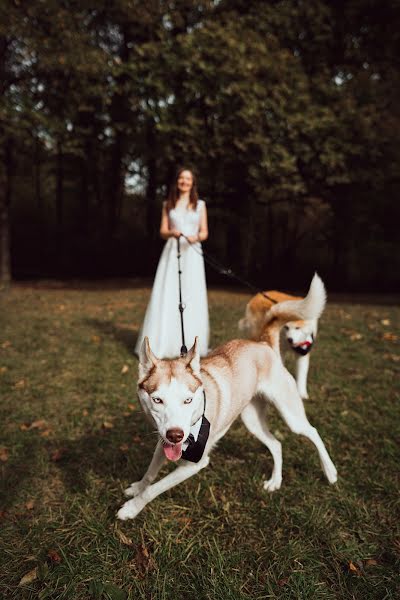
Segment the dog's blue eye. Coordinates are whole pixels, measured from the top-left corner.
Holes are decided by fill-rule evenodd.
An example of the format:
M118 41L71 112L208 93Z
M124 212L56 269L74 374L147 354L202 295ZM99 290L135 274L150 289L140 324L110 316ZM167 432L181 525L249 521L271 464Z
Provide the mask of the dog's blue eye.
M185 404L189 404L191 403L193 398L189 398L185 400L184 403Z
M153 402L157 404L162 404L163 402L161 398L157 397L152 397Z

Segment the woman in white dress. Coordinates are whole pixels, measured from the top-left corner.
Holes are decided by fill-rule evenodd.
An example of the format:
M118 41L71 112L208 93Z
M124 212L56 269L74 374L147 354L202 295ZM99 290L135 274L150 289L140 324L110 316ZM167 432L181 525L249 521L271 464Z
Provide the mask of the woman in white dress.
M157 358L173 358L179 356L182 343L179 304L179 292L177 246L177 239L180 238L180 251L182 301L185 306L183 313L185 342L188 349L193 345L195 337L199 336L199 349L202 356L207 355L209 339L209 324L207 294L204 264L200 243L208 238L207 210L204 201L198 199L194 174L189 169L180 169L171 188L167 201L163 203L160 231L161 237L166 240L158 265L151 295L142 327L139 333L134 353L139 353L144 337L148 336L151 348Z

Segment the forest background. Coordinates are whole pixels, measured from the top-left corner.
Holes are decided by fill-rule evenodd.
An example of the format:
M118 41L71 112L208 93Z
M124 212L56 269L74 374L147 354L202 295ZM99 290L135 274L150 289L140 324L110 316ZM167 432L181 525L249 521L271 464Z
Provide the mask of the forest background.
M399 283L400 255L397 241L400 218L400 69L400 3L396 0L276 0L173 0L2 0L0 6L0 278L5 287L12 278L60 277L151 277L162 245L158 235L161 203L178 164L193 166L198 176L200 195L208 204L210 228L206 251L261 287L303 288L317 269L332 289L347 291L394 290ZM211 281L221 281L216 274L208 273Z

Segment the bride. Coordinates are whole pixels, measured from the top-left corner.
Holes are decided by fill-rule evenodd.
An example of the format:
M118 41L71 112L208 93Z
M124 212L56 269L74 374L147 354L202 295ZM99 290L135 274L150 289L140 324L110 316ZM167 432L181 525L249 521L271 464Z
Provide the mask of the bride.
M204 201L198 199L195 177L191 170L182 168L178 172L167 199L163 204L160 231L161 237L166 240L158 265L150 299L142 326L135 347L135 353L139 354L144 337L148 336L152 350L157 358L171 358L179 356L181 345L181 328L179 306L179 292L177 246L177 240L180 239L182 301L185 305L183 316L186 348L193 346L195 336L199 337L200 355L207 355L209 338L209 324L207 295L204 264L200 243L208 238L207 210Z

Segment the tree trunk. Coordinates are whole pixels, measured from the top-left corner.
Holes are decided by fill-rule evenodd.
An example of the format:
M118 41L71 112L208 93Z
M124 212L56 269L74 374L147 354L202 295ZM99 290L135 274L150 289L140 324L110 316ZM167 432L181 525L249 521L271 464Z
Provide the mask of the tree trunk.
M57 142L57 156L56 179L56 222L59 232L62 232L63 228L64 220L64 167L63 152L62 143L59 139Z
M11 262L10 239L10 209L12 190L13 160L13 141L9 138L5 140L4 155L4 163L5 169L3 181L1 186L2 190L0 193L0 289L6 289L9 287L11 280Z
M124 186L123 152L124 139L125 135L118 132L117 131L112 151L110 170L109 191L107 201L107 225L106 227L108 235L112 238L115 234L118 220L118 215L121 209Z
M34 140L34 145L35 149L34 154L34 181L35 191L36 205L38 217L42 220L43 218L42 211L43 213L43 203L41 183L41 144L39 139L37 135L35 135Z
M89 182L88 163L90 160L90 144L86 142L84 156L81 161L80 170L80 220L79 229L83 234L87 234L89 229Z
M153 252L158 251L156 244L152 243L157 240L160 220L159 212L157 204L157 150L156 144L157 140L153 120L149 120L147 124L147 145L149 152L147 163L148 175L146 194L146 223L147 237L150 242L150 247ZM153 261L156 256L152 256L149 260Z

